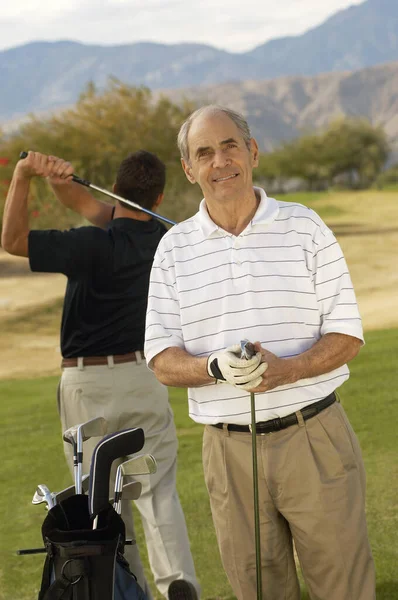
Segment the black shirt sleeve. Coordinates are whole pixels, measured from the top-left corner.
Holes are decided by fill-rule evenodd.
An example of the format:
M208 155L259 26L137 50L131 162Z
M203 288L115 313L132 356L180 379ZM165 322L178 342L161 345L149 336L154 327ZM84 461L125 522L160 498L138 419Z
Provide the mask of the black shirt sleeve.
M28 245L30 267L32 271L62 273L69 277L76 276L91 270L93 265L93 259L99 260L107 254L107 246L108 236L105 230L95 227L82 227L65 231L53 230L33 230L29 232Z

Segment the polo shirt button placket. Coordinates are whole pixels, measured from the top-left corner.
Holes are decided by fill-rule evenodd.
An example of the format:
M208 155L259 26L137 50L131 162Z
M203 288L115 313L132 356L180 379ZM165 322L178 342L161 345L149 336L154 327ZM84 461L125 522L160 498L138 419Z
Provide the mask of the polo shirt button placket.
M240 247L240 242L239 238L236 238L234 242L232 247L233 253L232 261L235 268L241 266L241 261L238 257L239 255L237 251Z

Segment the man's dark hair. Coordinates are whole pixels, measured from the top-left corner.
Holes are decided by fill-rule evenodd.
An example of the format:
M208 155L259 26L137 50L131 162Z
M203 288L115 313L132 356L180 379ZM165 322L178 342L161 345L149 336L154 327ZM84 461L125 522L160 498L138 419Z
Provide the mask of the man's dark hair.
M144 150L140 150L131 154L122 161L118 170L115 183L115 193L144 207L151 210L158 197L164 190L166 179L166 165L154 154ZM134 210L130 205L123 204L124 207Z

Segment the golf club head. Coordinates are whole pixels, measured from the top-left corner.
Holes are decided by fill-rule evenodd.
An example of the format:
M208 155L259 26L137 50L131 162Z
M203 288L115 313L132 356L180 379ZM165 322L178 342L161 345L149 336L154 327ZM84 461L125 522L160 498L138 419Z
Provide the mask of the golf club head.
M119 514L121 513L121 502L124 492L123 481L124 477L128 476L147 475L156 472L157 468L156 462L153 456L148 454L147 454L134 457L120 464L117 469L115 481L114 504L115 511Z
M138 499L140 497L142 489L142 485L141 482L136 481L132 481L123 485L122 492L123 499L132 500Z
M105 418L100 416L90 420L84 423L77 425L78 437L77 436L78 441L81 434L81 439L83 442L93 437L103 437L107 432L108 424Z
M69 443L73 446L74 450L77 443L77 434L78 424L77 426L73 426L64 431L63 436L63 440L68 443Z
M124 485L123 486L124 477L119 469L118 471L120 479L116 479L115 486L115 493L113 501L113 507L116 513L120 515L122 508L122 500L134 500L139 498L141 494L142 488L142 484L137 481L132 481Z
M35 493L32 499L32 504L40 504L46 502L48 510L54 505L53 497L48 487L43 484L39 484L36 489Z
M86 422L75 425L71 427L64 431L63 436L64 441L72 444L72 445L77 443L79 430L82 435L82 441L85 441L91 437L102 436L107 432L107 421L102 417L97 417Z
M142 489L142 483L134 480L124 483L125 479L124 477L123 482L122 493L123 499L132 500L138 499L140 497ZM110 503L114 503L116 499L112 498L108 498Z
M152 455L148 454L143 454L132 458L122 463L119 467L123 476L127 476L128 475L132 476L152 474L156 472L157 468L156 460Z
M112 464L115 459L133 454L141 450L145 442L144 431L140 428L132 428L107 435L98 443L93 452L90 470L89 501L89 510L91 517L98 515L100 511L108 506L109 498L109 480Z
M100 416L83 423L80 423L71 427L64 432L63 439L67 442L72 444L74 456L74 473L76 493L81 494L82 492L82 474L83 452L83 442L93 437L101 437L107 432L107 422L104 418Z

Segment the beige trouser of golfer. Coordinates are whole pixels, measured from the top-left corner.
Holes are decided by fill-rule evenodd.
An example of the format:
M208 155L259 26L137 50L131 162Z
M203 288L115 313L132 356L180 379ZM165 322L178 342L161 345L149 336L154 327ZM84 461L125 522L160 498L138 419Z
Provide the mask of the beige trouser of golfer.
M376 599L374 565L368 540L365 512L365 473L359 444L341 405L337 402L306 422L298 412L300 423L278 432L257 436L263 600L299 600L300 593L292 545L293 538L311 600L372 600ZM225 570L238 600L256 600L256 562L254 525L251 433L237 432L206 426L203 443L203 459L205 475L220 552Z
M150 475L135 477L142 485L142 494L135 502L141 516L150 565L157 588L166 599L169 585L174 579L182 579L192 582L200 597L200 588L196 578L187 532L185 520L176 489L176 461L178 445L172 410L169 404L167 387L160 384L137 351L137 362L113 364L112 358L108 356L108 365L64 368L60 382L58 400L62 431L101 415L108 421L108 433L132 427L142 427L145 435L145 444L140 453L150 453L155 457L157 464L157 473ZM125 555L132 570L149 599L153 598L145 578L137 544L125 547ZM122 517L126 526L126 538L135 539L133 516L131 502L127 500L122 503ZM83 444L83 473L89 473L92 453L100 438L92 438ZM64 449L68 464L73 474L73 452L70 444L64 443ZM109 491L113 495L115 471L119 461L114 461Z

